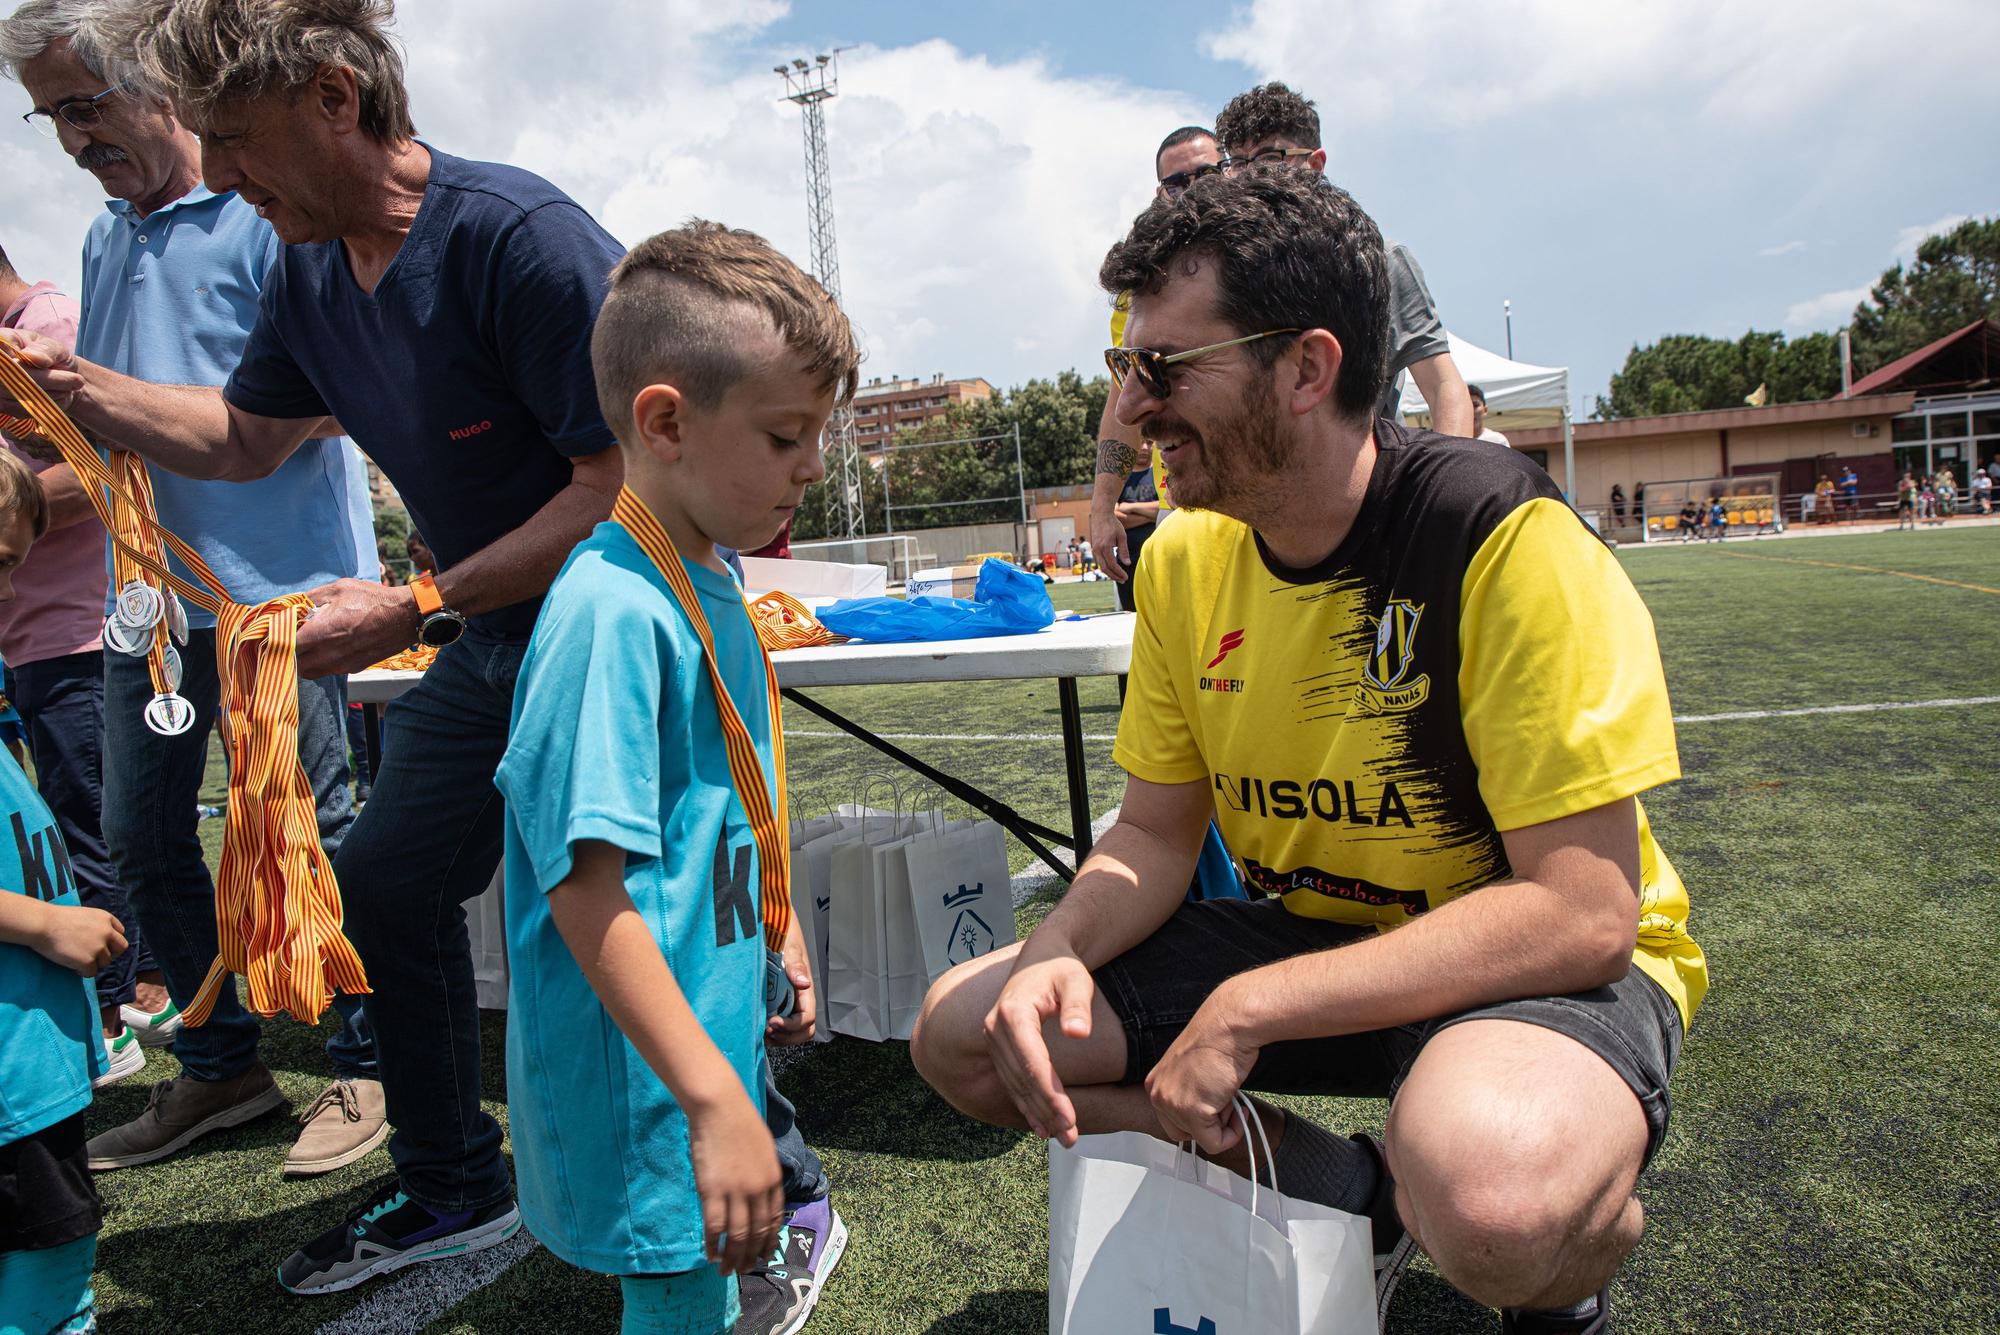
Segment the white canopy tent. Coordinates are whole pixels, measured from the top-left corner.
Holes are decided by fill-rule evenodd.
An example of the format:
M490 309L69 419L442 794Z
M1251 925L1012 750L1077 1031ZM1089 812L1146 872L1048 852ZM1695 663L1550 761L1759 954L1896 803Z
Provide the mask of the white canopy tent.
M1487 424L1498 431L1560 425L1564 428L1565 479L1573 478L1573 444L1570 427L1568 370L1516 362L1447 332L1452 357L1466 383L1481 387L1488 405ZM1402 386L1400 407L1406 421L1428 424L1430 411L1413 379L1406 374Z

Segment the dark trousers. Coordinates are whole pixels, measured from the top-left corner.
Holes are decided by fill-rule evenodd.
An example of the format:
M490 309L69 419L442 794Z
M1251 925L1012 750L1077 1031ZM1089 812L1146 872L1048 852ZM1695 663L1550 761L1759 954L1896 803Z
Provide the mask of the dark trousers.
M96 986L100 1006L129 1004L134 1000L137 975L157 968L107 848L101 822L103 799L103 652L92 651L10 666L13 677L12 698L25 723L41 796L52 810L69 853L83 904L109 913L121 922L129 943L127 950L97 973Z
M197 833L196 807L220 700L214 629L196 629L181 652L185 672L180 692L195 708L194 726L180 736L164 737L149 729L141 714L155 693L145 660L113 652L103 653L104 695L103 832L114 864L175 1005L185 1008L200 988L218 952L215 891ZM319 837L331 856L354 824L343 728L345 678L330 677L300 682L299 757L316 796ZM208 1082L234 1078L255 1063L260 1022L240 1005L233 986L224 988L206 1024L180 1029L173 1048L187 1076ZM374 1056L357 998L339 997L333 1006L342 1023L326 1048L336 1076L373 1075Z

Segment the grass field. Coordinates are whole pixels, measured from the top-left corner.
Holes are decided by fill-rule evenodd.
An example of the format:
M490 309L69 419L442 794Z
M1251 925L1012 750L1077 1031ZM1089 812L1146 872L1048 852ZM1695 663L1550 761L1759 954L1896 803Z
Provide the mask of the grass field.
M1619 1333L2000 1331L2000 1100L1992 1075L2000 1025L1991 940L2000 894L1994 809L2000 773L2000 527L1637 552L1623 558L1660 627L1686 778L1646 798L1657 836L1686 878L1714 979L1674 1080L1674 1125L1642 1188L1649 1230L1614 1286ZM1031 1332L1046 1329L1045 1155L1028 1137L974 1126L949 1110L912 1074L903 1048L840 1041L793 1060L781 1078L831 1176L853 1240L809 1330L832 1332ZM288 1297L271 1276L282 1254L337 1218L390 1168L384 1153L328 1178L285 1183L276 1171L293 1128L276 1117L206 1140L182 1159L99 1178L108 1207L99 1286L106 1331L503 1331L616 1329L616 1284L572 1270L537 1249L452 1306L448 1271L318 1301ZM909 740L903 746L1061 828L1067 820L1052 684L824 692L828 704L879 731L947 737L1001 733L1007 741ZM802 712L788 718L796 782L840 800L881 763ZM1402 1335L1498 1330L1497 1315L1467 1303L1421 1263L1403 1283L1389 1326ZM1117 802L1115 688L1110 681L1083 684L1095 810ZM319 1033L297 1024L270 1025L265 1056L301 1105L323 1082ZM90 1116L96 1129L133 1116L175 1063L156 1053L145 1075L105 1092ZM1299 1106L1341 1128L1380 1126L1381 1106L1301 1099ZM501 1016L487 1017L487 1106L505 1122ZM1060 587L1063 604L1109 606L1108 585ZM1947 700L1984 702L1829 714L1784 711Z

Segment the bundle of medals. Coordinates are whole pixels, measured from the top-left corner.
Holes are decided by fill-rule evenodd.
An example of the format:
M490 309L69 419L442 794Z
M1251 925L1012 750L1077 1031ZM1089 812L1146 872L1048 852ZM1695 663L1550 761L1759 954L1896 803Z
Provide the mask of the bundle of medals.
M189 731L195 720L194 706L178 693L184 675L180 649L188 644L188 614L178 595L161 582L153 584L128 548L141 552L157 566L164 565L165 555L151 525L144 524L128 496L152 513L153 497L148 471L134 455L120 451L111 453L111 470L125 485L112 493L111 508L120 543L113 545L113 566L120 587L111 613L106 617L102 634L106 650L148 660L155 695L142 714L148 727L162 736L175 736Z

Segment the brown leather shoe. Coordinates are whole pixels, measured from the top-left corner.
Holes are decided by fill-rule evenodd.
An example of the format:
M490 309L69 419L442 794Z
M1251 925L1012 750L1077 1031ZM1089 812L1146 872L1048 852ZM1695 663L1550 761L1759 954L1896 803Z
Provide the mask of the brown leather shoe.
M356 1161L385 1142L390 1133L380 1081L358 1078L334 1080L300 1116L302 1131L284 1163L285 1176L302 1177L323 1174Z
M170 1156L205 1134L249 1122L284 1106L286 1099L261 1061L233 1079L212 1082L195 1080L185 1075L154 1084L145 1111L134 1120L93 1137L86 1146L89 1169L97 1172L145 1164Z

